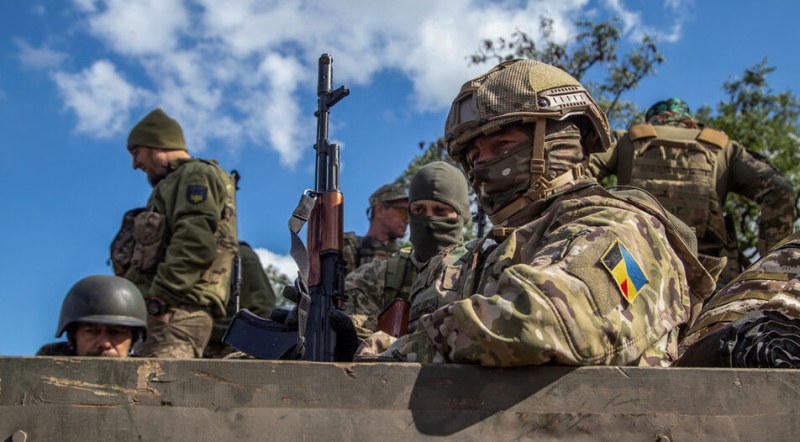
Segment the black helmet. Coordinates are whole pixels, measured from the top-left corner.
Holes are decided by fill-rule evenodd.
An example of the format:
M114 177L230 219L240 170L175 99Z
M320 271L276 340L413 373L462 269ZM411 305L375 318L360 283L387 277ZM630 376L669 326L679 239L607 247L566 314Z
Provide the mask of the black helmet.
M143 297L137 287L130 281L121 277L106 275L93 275L79 281L70 289L63 302L60 314L56 337L61 337L64 331L69 331L78 323L92 323L127 326L133 329L134 341L146 339L146 330L147 313Z

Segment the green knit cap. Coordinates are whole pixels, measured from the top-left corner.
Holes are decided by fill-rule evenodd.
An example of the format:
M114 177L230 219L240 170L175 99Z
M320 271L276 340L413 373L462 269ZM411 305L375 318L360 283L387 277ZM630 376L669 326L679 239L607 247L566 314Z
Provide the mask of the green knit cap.
M184 138L182 129L178 122L170 117L162 110L162 109L158 108L151 112L135 125L128 136L127 146L128 150L136 146L141 146L155 148L188 151Z
M409 189L409 199L411 203L420 200L426 199L438 201L449 205L454 208L466 223L471 214L469 206L468 185L463 173L455 167L443 161L436 161L428 164L419 169L412 179Z

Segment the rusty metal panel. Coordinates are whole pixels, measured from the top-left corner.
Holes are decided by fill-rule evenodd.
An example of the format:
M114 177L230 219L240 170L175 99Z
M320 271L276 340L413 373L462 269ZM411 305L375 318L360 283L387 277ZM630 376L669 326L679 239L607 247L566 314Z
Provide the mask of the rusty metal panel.
M617 367L530 367L514 369L488 369L476 366L400 364L340 364L311 362L61 358L5 358L0 358L0 440L6 440L20 430L31 440L372 440L390 441L454 436L462 440L567 439L574 440L795 440L800 430L800 372L789 370L753 370L677 368L661 369Z

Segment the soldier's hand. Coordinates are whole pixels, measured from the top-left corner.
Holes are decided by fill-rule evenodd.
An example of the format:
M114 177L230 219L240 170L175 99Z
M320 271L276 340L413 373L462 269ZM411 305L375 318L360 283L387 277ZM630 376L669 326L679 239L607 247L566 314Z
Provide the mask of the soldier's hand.
M349 316L343 312L334 308L330 310L329 317L332 328L336 331L336 342L334 358L336 362L349 362L353 360L353 357L360 343L355 328Z

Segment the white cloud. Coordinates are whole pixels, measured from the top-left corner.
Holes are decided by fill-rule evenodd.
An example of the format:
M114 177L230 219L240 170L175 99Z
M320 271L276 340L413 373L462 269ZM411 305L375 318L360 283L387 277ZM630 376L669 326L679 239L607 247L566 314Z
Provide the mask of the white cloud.
M81 7L92 12L88 19L89 27L94 34L100 37L113 48L123 54L130 55L144 55L161 53L172 50L178 46L178 39L182 31L185 31L189 24L188 12L185 8L183 0L106 0L101 11L94 5ZM79 5L87 2L80 0Z
M57 67L68 57L65 53L53 50L46 47L35 48L22 39L14 39L14 43L18 46L19 51L17 56L23 65L29 67L36 69L52 69Z
M90 134L101 138L109 137L122 131L127 126L130 108L143 101L147 93L127 82L117 71L112 63L106 60L96 61L90 68L76 74L55 73L54 79L64 99L67 108L71 109L78 117L77 132Z
M290 255L281 255L264 248L254 248L254 250L258 256L263 266L272 265L278 269L282 273L289 277L290 281L293 280L297 276L298 268L293 259Z
M663 31L645 24L640 12L631 11L625 7L622 0L604 0L605 4L613 12L622 20L624 33L629 34L633 40L639 41L643 38L645 34L656 37L659 42L677 42L681 37L685 16L682 12L690 0L664 0L664 7L673 13L673 19L668 31Z
M90 82L98 75L59 73L56 77L67 107L77 111L80 131L97 125L97 121L113 122L103 134L123 133L133 121L120 121L132 113L140 115L159 105L181 122L192 149L200 150L211 144L237 149L244 138L277 151L284 166L293 167L314 135L302 130L311 120L298 103L300 91L315 82L317 56L323 52L332 53L336 60L335 82L354 86L371 82L379 72L392 70L406 76L412 84L410 112L445 111L462 82L484 70L486 66L468 66L467 55L475 52L481 39L510 35L516 29L536 32L541 15L553 18L555 40L564 42L574 34L573 22L589 9L590 0L520 0L472 1L459 0L379 2L365 0L309 1L239 0L231 3L214 0L72 0L77 10L83 15L88 32L116 56L122 56L140 80L128 85L128 98L113 101L116 119L100 105L92 106L82 100L93 95L73 92L97 90ZM606 8L622 16L625 27L632 35L647 31L637 13L626 10L621 0L599 0ZM660 36L668 42L680 35L680 21L668 33ZM665 0L668 7L676 7L681 0Z

